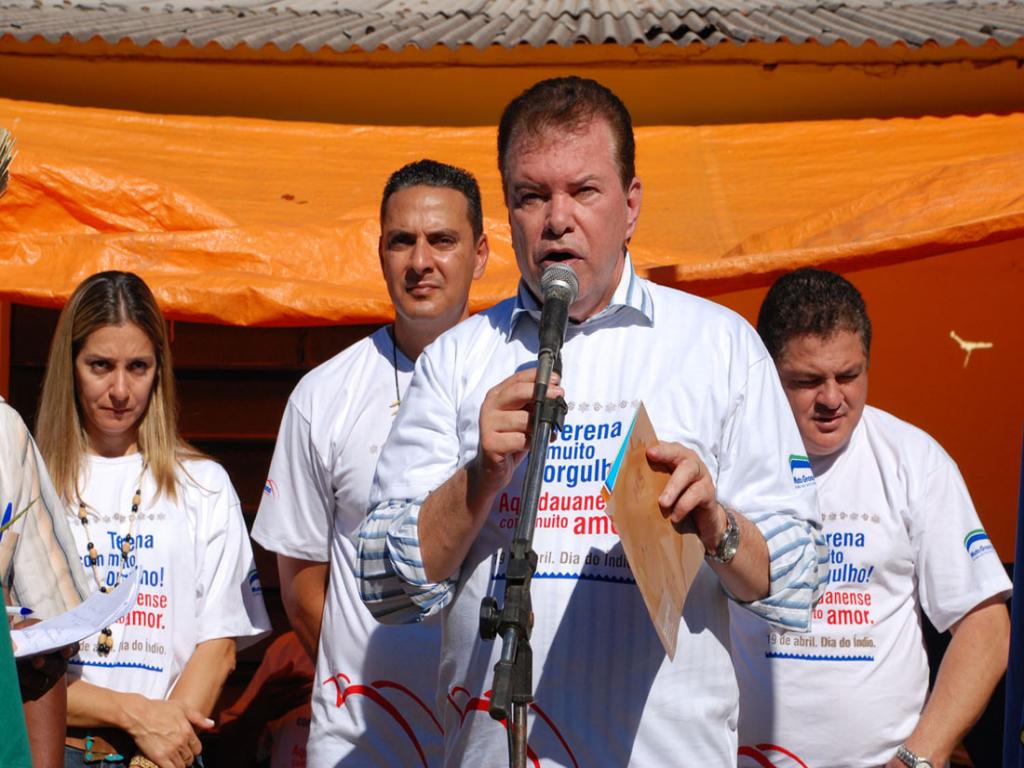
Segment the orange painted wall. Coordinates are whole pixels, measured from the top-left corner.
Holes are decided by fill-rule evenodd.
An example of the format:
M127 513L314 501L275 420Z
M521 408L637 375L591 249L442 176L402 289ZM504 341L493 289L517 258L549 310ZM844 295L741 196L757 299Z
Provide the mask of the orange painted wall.
M1013 560L1024 419L1024 398L1020 394L1024 366L1024 239L902 263L841 272L863 293L874 325L868 401L922 428L939 441L960 467L983 522L1004 562ZM767 285L710 297L736 310L754 324ZM992 342L993 348L974 351L965 368L963 351L949 335L952 329L965 340Z

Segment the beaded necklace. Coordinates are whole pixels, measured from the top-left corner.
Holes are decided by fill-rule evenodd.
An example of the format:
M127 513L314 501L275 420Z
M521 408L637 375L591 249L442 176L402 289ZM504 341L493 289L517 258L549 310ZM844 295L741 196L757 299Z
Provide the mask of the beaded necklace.
M127 559L133 547L132 531L141 503L141 494L142 480L145 474L147 466L144 462L137 486L132 500L128 531L121 543L121 565L112 588L117 588L127 568ZM78 516L87 538L87 555L91 563L91 567L97 586L101 592L105 593L110 590L101 581L97 564L98 554L88 524L88 507L79 493L79 507ZM111 627L107 626L100 631L97 643L97 651L100 656L107 656L113 648L112 633Z

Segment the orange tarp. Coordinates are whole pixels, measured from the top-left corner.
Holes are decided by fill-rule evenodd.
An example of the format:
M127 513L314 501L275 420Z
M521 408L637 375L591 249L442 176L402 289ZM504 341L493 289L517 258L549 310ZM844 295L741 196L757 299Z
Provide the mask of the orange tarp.
M246 325L295 325L378 322L392 316L376 258L378 196L389 172L425 155L473 170L481 184L493 256L486 276L473 291L474 310L510 295L516 279L495 159L495 128L431 128L333 125L232 118L168 116L48 105L0 99L0 124L13 132L18 144L8 192L0 201L0 300L58 306L83 277L106 267L135 270L151 284L169 317ZM1024 236L1024 113L995 116L813 122L702 127L642 127L637 130L639 172L645 187L640 227L631 247L639 270L666 284L726 286L750 276L809 263L903 260Z

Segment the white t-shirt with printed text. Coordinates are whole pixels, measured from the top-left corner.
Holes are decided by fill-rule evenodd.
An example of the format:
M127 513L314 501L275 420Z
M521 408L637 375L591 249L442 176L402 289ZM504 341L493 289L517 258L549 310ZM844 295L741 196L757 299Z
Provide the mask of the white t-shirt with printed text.
M439 723L433 711L441 630L437 622L395 627L379 625L360 600L355 574L356 548L351 535L366 514L369 490L380 449L388 435L401 393L407 388L414 365L395 349L388 329L384 327L306 374L289 399L252 537L270 551L305 560L330 563L330 576L316 665L308 756L309 766L438 766L443 745Z
M140 584L135 607L112 627L113 650L104 657L96 652L97 635L82 641L79 654L69 661L70 680L80 679L112 690L137 693L152 699L166 699L199 642L222 638L238 638L240 646L253 642L270 629L240 504L224 468L209 459L190 459L178 470L177 501L173 501L165 494L157 495L151 472L142 476L143 456L138 453L115 459L86 455L79 486L90 517L87 529L78 519L78 504L68 507L69 523L87 575L95 590L94 570L87 555L90 534L98 554L95 575L107 588L117 584L121 567L121 540L128 535L132 500L142 475L141 504L130 532L134 543L127 565L137 567Z
M1008 596L1012 584L982 527L957 467L937 442L921 430L869 405L843 451L826 462L814 461L823 522L830 548L830 585L817 606L810 635L779 632L745 611L732 610L734 658L741 689L740 734L740 766L760 766L764 757L774 766L817 766L860 768L884 765L913 730L925 702L929 673L919 614L921 608L940 632L946 630L982 601L995 595Z
M644 402L660 440L683 442L698 452L715 479L720 499L745 512L791 510L794 517L817 520L814 486L799 485L786 458L802 446L770 359L751 328L734 313L698 298L651 284L653 326L628 305L568 330L562 353L562 384L569 407L564 426L549 449L533 544L539 560L532 584L533 703L529 715L530 764L545 766L732 766L735 761L738 693L729 655L727 598L711 568L701 567L685 605L674 662L668 659L657 637L599 492L640 402ZM421 497L477 455L480 405L488 390L514 372L537 364L537 325L528 319L511 326L512 299L446 332L421 355L408 398L378 466L372 501ZM506 731L486 713L501 641L481 641L478 632L481 597L504 595L504 552L513 536L526 462L522 462L491 510L458 573L455 597L441 612L445 626L437 704L445 728L447 766L506 766Z

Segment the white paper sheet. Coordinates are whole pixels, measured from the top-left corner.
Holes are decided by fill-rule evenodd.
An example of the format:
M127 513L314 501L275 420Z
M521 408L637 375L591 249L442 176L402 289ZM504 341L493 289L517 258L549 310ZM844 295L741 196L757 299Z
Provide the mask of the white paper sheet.
M116 588L106 593L98 591L70 611L26 628L11 631L11 638L15 647L15 658L21 658L50 652L77 642L95 634L124 616L134 605L138 589L138 570L134 569L122 577L121 582Z

